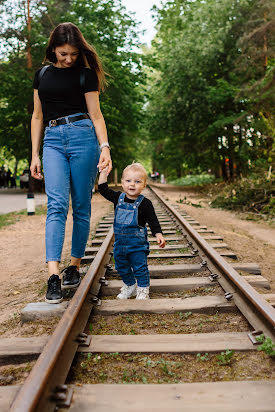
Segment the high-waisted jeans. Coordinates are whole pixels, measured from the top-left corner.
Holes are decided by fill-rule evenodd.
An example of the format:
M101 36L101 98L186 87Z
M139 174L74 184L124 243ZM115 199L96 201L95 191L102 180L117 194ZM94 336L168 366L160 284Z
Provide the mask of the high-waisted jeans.
M91 205L91 193L95 181L100 151L98 142L93 124L90 119L83 119L75 122L53 127L46 127L45 131L43 151L43 165L46 191L48 198L48 209L46 223L46 261L60 261L63 246L65 231L65 227L69 205L69 196L71 191L73 214L73 227L71 255L76 258L80 258L84 256L86 244L88 239L90 227Z

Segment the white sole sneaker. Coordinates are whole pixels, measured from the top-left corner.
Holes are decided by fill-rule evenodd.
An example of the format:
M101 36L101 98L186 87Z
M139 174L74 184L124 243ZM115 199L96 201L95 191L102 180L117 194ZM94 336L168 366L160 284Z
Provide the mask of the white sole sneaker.
M136 284L129 286L125 284L124 284L121 289L121 291L117 296L116 298L121 300L130 298L131 297L136 295L137 286Z
M136 299L139 300L145 300L150 299L149 294L149 286L147 287L137 287L137 294Z

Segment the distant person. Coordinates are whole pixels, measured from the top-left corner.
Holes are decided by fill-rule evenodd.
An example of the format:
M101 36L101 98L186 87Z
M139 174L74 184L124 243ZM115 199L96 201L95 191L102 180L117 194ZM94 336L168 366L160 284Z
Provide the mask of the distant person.
M2 172L3 174L3 184L4 188L8 188L8 182L9 184L8 177L8 173L4 167Z
M150 277L147 262L147 256L149 253L149 243L147 239L147 228L144 226L148 223L154 237L155 235L160 248L165 248L165 241L152 202L141 194L146 185L147 176L146 171L142 165L138 163L133 163L124 169L121 180L123 191L114 191L108 187L107 181L108 169L100 169L101 172L98 183L98 189L102 196L114 203L115 210L114 227L115 240L114 249L114 253L115 267L123 281L123 285L116 299L127 299L132 296L136 295L136 299L149 299L149 295Z
M7 187L11 187L11 173L10 169L8 169L7 174Z
M14 175L11 175L10 180L10 187L12 188L16 188L16 180Z
M159 172L155 171L153 171L151 175L151 179L154 181L158 180L159 176Z
M4 185L4 175L3 171L4 173L3 167L1 167L0 172L0 187L1 189Z
M34 90L34 108L31 125L32 143L32 149L31 176L37 179L42 179L39 152L43 126L46 126L45 130L43 150L43 166L45 178L45 187L48 198L48 208L46 224L46 260L49 274L48 287L45 300L49 303L58 303L62 301L62 289L77 288L80 283L80 277L79 270L81 259L84 255L90 228L91 202L91 194L95 181L98 165L101 169L105 168L110 172L112 168L107 132L104 119L100 109L99 98L99 92L105 81L105 75L99 58L94 48L88 44L78 27L71 23L61 23L52 31L46 51L46 60L52 63L47 69L43 68L36 72L33 84ZM71 256L70 265L62 271L62 281L59 277L59 263L61 259L69 201L71 191L73 214L73 226Z

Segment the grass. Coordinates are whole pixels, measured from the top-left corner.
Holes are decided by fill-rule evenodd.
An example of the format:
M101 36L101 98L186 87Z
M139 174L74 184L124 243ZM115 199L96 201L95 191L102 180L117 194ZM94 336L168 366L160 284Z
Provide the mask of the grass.
M184 186L202 186L202 185L211 183L215 181L215 177L214 175L206 174L201 174L197 175L187 175L183 177L172 180L167 183L177 185Z
M0 229L6 226L12 225L16 223L21 220L22 216L29 216L27 215L27 211L26 209L18 211L5 214L0 214ZM47 206L45 205L38 205L40 206L36 206L35 213L37 215L46 215L47 211Z
M121 383L128 384L150 384L166 383L209 382L253 379L254 380L269 380L275 377L274 363L271 358L260 352L255 351L244 353L236 353L224 362L220 364L216 354L184 354L152 354L130 353L103 353L93 354L88 358L88 354L77 354L74 360L73 365L68 377L67 383L90 384L102 383L115 384ZM227 351L231 354L234 351ZM266 371L270 371L269 375Z

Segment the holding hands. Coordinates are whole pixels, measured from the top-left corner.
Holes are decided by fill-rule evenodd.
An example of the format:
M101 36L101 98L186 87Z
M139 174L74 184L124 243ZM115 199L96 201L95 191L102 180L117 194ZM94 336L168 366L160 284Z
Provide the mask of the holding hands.
M110 149L107 147L103 147L100 157L98 165L98 168L100 173L104 171L107 175L111 172L112 168L112 162L110 154Z

